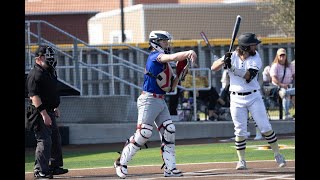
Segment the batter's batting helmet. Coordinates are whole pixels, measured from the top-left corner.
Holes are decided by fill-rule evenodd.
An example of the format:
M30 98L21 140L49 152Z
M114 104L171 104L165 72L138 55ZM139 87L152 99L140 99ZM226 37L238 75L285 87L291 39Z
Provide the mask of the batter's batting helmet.
M172 38L172 36L166 31L152 31L149 35L149 40L150 48L152 47L161 52L163 52L167 54L171 53L170 52L170 47L169 47L165 49L162 49L164 48L160 46L159 41L162 40L171 40Z
M261 41L257 39L256 35L253 33L248 32L246 33L241 34L238 38L238 44L241 50L246 51L250 50L249 49L249 46L253 45L257 45L257 44L261 43Z
M52 47L45 45L40 45L36 51L35 53L36 57L45 56L45 61L47 64L48 65L53 67L54 69L57 64L57 63L54 57L55 53L54 49Z

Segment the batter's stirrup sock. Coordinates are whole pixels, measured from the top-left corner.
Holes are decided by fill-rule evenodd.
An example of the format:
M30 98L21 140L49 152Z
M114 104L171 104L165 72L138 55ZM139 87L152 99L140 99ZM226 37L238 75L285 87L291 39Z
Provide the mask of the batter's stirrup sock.
M269 131L264 134L265 136L265 138L269 144L274 153L274 154L278 154L279 152L279 146L277 141L277 137L274 131L272 130L270 131Z
M161 168L162 170L165 165L165 163L163 163L163 166L162 164Z

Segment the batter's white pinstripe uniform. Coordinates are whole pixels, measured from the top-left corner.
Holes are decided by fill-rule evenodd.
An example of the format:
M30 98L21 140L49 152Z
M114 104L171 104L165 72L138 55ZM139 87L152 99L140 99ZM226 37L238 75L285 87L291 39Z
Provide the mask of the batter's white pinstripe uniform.
M247 131L247 127L248 111L250 112L258 127L262 133L272 130L272 128L267 115L265 107L260 90L260 86L256 75L248 84L243 77L236 76L233 72L229 72L230 80L230 109L232 118L234 123L235 135L238 136L246 136ZM250 68L260 70L262 65L261 59L258 52L253 56L249 56L246 60L241 60L236 51L232 53L231 60L231 64L236 68L241 69L246 71Z
M228 69L230 81L230 85L229 89L230 93L230 109L235 131L235 144L239 160L236 167L237 170L242 170L247 169L245 157L248 111L251 115L260 131L269 144L274 154L274 157L280 168L286 166L285 158L280 154L276 134L273 130L268 118L265 106L260 89L260 85L258 81L258 73L262 66L262 64L260 56L255 47L262 42L256 38L255 33L242 33L238 38L238 47L233 53L227 52L225 56L212 63L211 70L215 71L220 70L223 64Z

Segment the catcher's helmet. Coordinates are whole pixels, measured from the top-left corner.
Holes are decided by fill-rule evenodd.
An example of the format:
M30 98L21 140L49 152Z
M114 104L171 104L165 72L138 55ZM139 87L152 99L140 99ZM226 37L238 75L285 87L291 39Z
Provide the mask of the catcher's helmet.
M149 40L150 48L152 47L161 52L163 52L167 54L171 53L170 52L170 47L167 47L165 50L164 48L160 46L159 41L162 40L172 40L172 36L166 31L152 31L149 35Z
M47 64L48 65L54 68L56 67L57 63L57 62L54 57L55 53L54 49L52 47L45 45L40 45L36 51L35 53L36 57L45 56L45 61Z
M257 45L257 44L261 43L261 41L257 39L256 35L253 33L248 32L246 33L241 34L238 38L238 44L241 50L246 51L250 50L249 49L249 46L253 45Z

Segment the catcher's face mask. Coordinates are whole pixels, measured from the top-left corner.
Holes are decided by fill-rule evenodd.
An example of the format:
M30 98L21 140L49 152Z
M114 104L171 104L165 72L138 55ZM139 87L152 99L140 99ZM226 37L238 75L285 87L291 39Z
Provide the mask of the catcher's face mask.
M161 40L158 40L159 45L161 46L164 51L165 54L170 54L171 52L171 47L172 41L171 40L163 39L165 40L159 39Z

